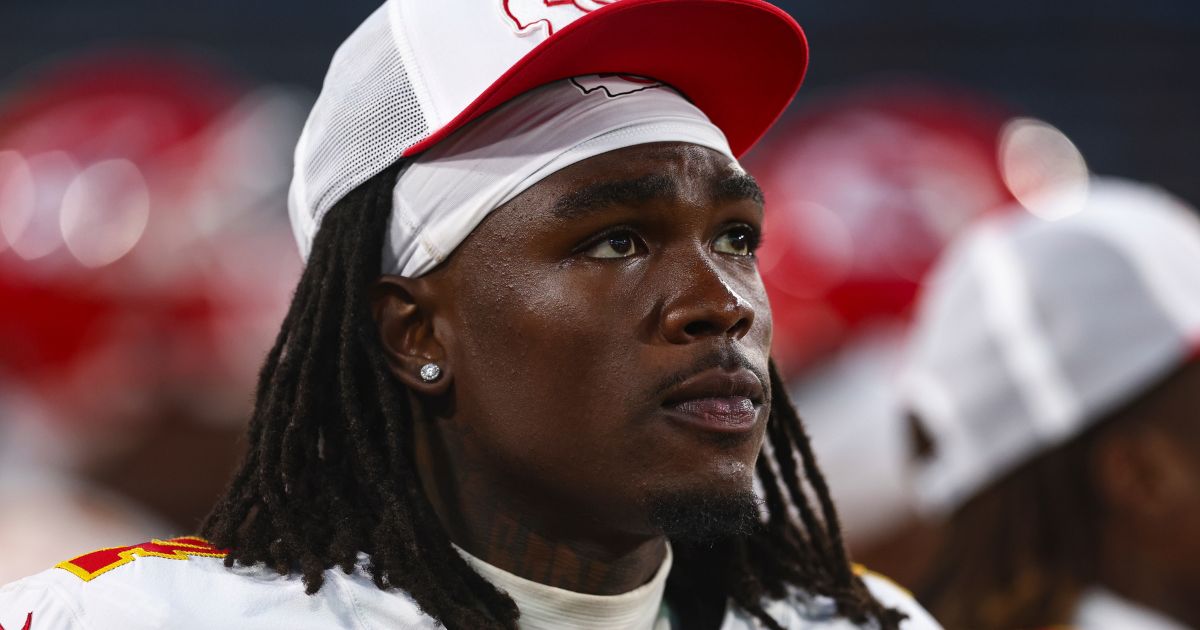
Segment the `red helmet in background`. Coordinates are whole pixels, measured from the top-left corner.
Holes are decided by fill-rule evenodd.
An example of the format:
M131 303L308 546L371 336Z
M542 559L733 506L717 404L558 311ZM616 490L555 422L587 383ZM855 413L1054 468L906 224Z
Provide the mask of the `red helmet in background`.
M909 321L923 278L949 241L975 218L1012 202L1000 159L1002 137L1011 113L979 97L940 87L895 85L855 89L814 102L780 124L746 162L764 190L767 206L759 266L771 302L774 327L772 354L789 380L788 389L810 435L839 510L845 535L855 557L895 576L912 579L926 549L904 532L916 519L909 491L907 428L897 406L892 377L902 355Z
M280 322L301 267L283 207L291 168L290 150L303 120L303 100L277 89L248 92L199 63L155 56L125 54L65 63L37 75L0 99L0 358L0 388L16 387L53 406L47 417L61 423L100 423L140 417L156 396L171 395L205 415L229 416L229 405L237 405L239 419L248 408L254 374Z
M997 158L1001 132L1010 112L978 97L945 89L917 86L860 89L813 103L780 124L746 162L764 190L768 203L759 266L771 301L775 334L772 354L786 372L794 374L833 351L862 330L877 323L907 319L923 277L948 240L973 218L1013 201L1001 176Z

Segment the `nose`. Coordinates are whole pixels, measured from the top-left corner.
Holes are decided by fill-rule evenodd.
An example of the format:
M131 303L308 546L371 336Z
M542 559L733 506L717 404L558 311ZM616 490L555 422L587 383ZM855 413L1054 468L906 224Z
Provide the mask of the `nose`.
M736 292L709 261L699 262L680 275L676 283L676 292L670 295L663 304L660 319L661 334L669 343L686 344L713 337L726 336L738 340L748 333L754 321L755 311L751 304Z

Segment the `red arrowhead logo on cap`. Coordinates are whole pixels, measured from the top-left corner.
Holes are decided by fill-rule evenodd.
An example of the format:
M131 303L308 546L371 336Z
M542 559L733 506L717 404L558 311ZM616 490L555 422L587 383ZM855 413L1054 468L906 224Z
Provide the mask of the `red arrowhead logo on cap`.
M545 27L547 35L551 35L579 17L607 5L617 2L619 0L501 0L503 12L519 35L526 35Z

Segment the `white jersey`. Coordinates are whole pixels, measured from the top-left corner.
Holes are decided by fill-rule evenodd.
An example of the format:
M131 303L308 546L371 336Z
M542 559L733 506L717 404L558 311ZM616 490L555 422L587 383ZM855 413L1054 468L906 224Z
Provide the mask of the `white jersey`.
M226 568L223 562L224 553L200 538L175 538L93 552L0 588L0 628L8 630L225 630L235 628L242 630L351 630L435 629L442 626L420 611L413 599L403 592L378 590L361 563L358 570L348 575L337 569L326 571L324 585L315 595L307 595L299 575L282 576L263 566ZM848 630L874 627L856 625L837 615L827 598L798 595L785 601L768 602L767 610L789 630ZM881 602L909 614L903 630L935 630L941 627L903 590L878 576L863 574L867 585ZM758 630L762 626L752 617L730 605L721 630Z

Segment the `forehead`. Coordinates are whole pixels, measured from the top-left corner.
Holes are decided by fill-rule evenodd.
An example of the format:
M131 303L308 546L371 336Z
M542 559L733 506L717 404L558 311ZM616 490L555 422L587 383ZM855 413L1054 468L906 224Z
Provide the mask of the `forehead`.
M647 174L653 174L676 183L700 184L744 173L739 164L720 152L703 146L681 142L661 142L632 146L610 151L573 164L547 177L534 187L578 186L605 180L617 180L635 178Z
M762 194L754 180L736 162L720 152L694 144L672 142L639 145L615 150L580 161L553 174L528 189L514 201L527 211L536 205L554 218L570 220L602 207L617 205L639 205L658 200L666 200L685 205L705 205L720 201L749 201L762 206Z

